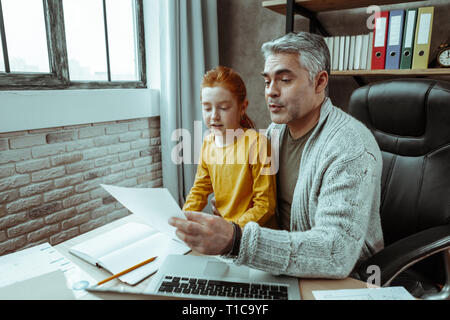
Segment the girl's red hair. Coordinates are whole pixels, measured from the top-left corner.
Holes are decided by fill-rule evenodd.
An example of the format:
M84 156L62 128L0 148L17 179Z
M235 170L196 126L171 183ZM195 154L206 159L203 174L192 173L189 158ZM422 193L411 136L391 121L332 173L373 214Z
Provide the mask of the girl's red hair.
M239 74L230 68L222 66L217 66L217 67L209 71L204 75L203 80L201 85L201 89L208 87L215 87L219 86L224 88L230 91L236 98L239 106L243 104L246 99L247 93L246 87L244 82ZM245 128L256 128L253 122L248 116L246 112L241 119L241 126Z

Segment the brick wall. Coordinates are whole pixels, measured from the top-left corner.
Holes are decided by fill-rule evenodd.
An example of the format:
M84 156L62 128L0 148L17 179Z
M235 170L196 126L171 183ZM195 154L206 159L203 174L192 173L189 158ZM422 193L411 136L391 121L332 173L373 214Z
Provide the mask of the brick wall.
M7 133L0 133L0 255L9 253L45 242L54 245L127 215L129 211L125 208L100 187L100 183L129 187L162 187L162 176L159 117L129 120Z

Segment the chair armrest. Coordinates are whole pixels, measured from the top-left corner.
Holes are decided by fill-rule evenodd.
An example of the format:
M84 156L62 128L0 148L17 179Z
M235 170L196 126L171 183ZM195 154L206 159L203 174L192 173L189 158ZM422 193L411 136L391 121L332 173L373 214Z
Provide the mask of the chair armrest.
M419 261L437 252L450 248L450 225L446 225L428 229L412 235L406 238L400 240L386 247L362 263L358 268L358 273L362 281L366 281L374 273L367 273L368 266L375 265L379 267L381 272L380 279L380 285L383 286L387 285L400 273Z

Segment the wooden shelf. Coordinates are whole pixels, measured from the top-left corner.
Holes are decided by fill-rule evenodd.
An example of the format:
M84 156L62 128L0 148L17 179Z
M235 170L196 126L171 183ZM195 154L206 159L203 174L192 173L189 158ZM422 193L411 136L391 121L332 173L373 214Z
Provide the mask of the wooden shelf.
M408 2L404 0L295 0L296 4L297 4L310 11L314 12L318 12L349 9L367 7L371 5L377 5L379 6L392 4L403 3ZM263 1L262 4L263 7L284 15L286 15L286 6L287 0L272 0L268 1ZM423 0L415 0L418 2L425 1Z
M287 17L286 24L286 33L293 31L293 15L297 13L310 18L310 32L316 32L315 30L311 31L311 28L317 29L316 27L321 26L315 14L319 12L367 7L371 5L377 5L379 6L395 4L416 2L419 7L424 0L416 0L412 1L402 0L295 0L296 8L288 15L286 14L287 0L267 0L262 2L262 6L267 9L274 11ZM395 77L409 76L414 77L441 76L450 76L450 68L430 68L428 69L422 69L372 70L359 70L331 71L331 76L353 76L358 83L363 84L360 77L382 76ZM326 31L319 30L322 34L327 35ZM315 22L312 27L311 22Z
M405 69L385 70L387 69L379 70L357 70L335 71L331 71L331 76L421 76L444 75L450 75L450 68L433 68L431 69Z

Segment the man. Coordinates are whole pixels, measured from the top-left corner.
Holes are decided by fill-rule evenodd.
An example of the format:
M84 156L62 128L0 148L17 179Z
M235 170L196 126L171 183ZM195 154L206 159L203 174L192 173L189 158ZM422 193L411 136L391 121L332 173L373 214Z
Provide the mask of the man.
M195 251L209 255L223 255L233 258L235 262L276 274L284 274L299 277L330 278L345 278L351 274L358 262L365 260L383 247L383 241L379 213L382 160L380 151L374 138L368 129L361 123L333 105L326 94L330 67L330 58L328 48L322 37L304 32L296 34L292 33L266 43L261 47L266 61L263 74L265 82L265 96L273 123L269 127L268 134L279 129L279 171L277 175L277 214L281 230L264 228L251 221L242 230L216 215L186 212L187 220L172 218L168 222L177 228L177 235Z

